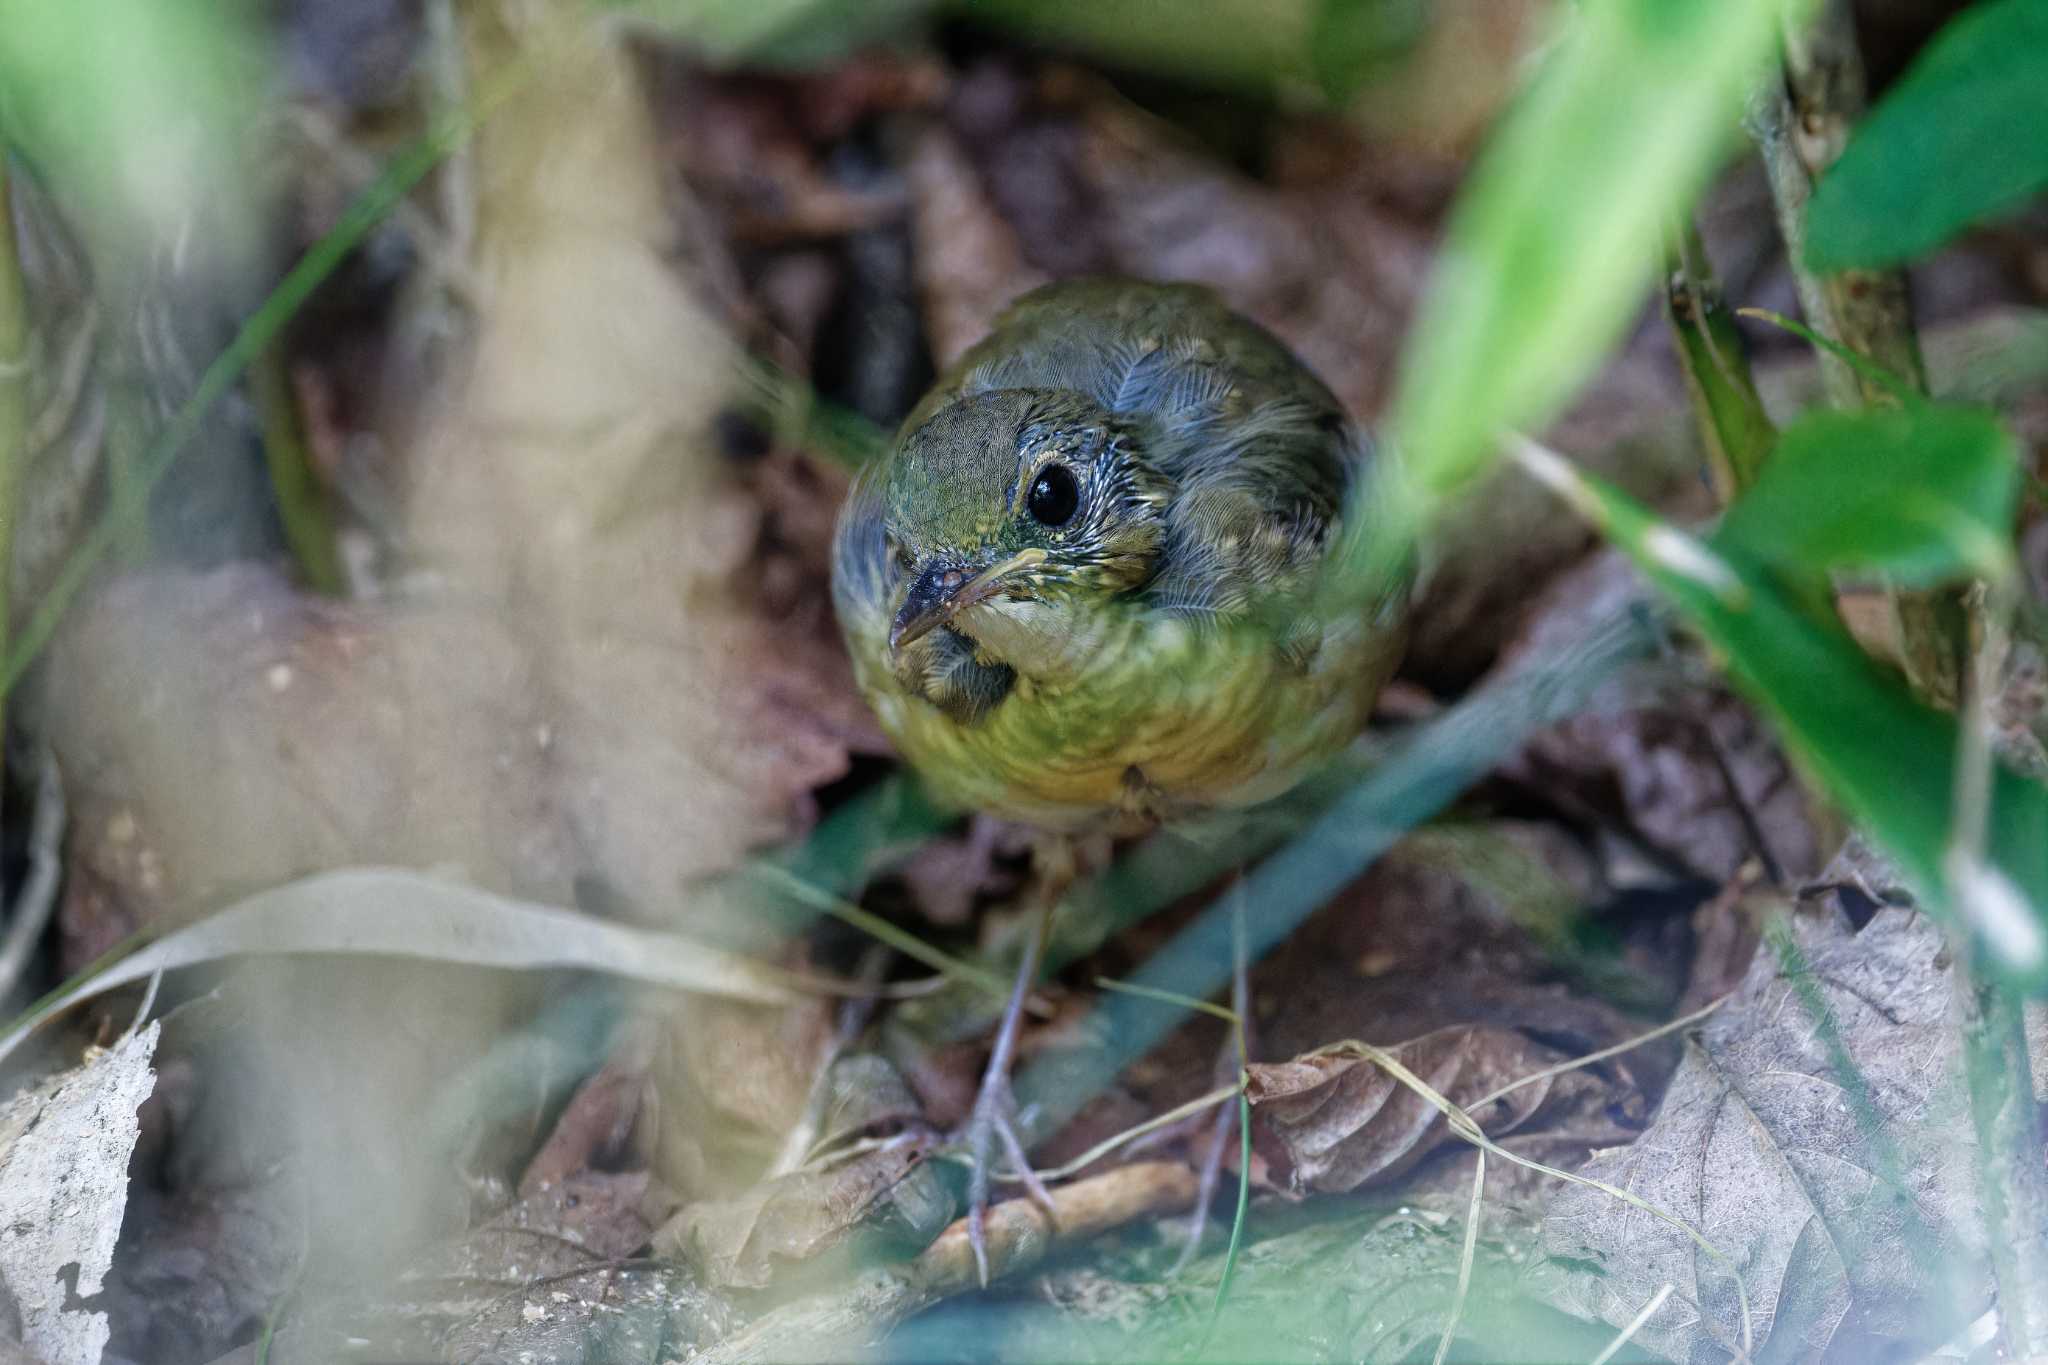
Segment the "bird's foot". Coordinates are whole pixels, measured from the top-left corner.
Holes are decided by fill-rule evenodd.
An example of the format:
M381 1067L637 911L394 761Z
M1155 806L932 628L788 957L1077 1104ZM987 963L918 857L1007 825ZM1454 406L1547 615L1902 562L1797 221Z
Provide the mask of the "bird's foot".
M1006 1073L992 1060L961 1138L970 1166L966 1231L976 1266L979 1285L987 1287L990 1277L986 1232L986 1214L996 1173L993 1162L998 1145L1007 1168L1002 1177L1022 1185L1027 1195L1052 1217L1056 1211L1050 1193L1029 1163L1015 1125L1015 1099Z
M1169 1278L1179 1276L1193 1260L1202 1244L1219 1179L1231 1123L1236 1114L1236 1103L1227 1099L1218 1104L1208 1124L1207 1145L1198 1174L1197 1197L1189 1218L1186 1242L1169 1273Z

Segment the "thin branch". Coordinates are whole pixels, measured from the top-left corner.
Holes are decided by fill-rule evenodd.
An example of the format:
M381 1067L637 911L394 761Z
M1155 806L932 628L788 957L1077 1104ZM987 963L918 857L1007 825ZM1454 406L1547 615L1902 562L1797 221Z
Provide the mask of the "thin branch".
M1820 275L1806 265L1806 221L1814 182L1838 158L1866 104L1866 80L1848 0L1823 0L1811 25L1786 32L1783 83L1769 83L1753 101L1748 122L1769 178L1781 233L1803 311L1817 332L1925 392L1927 382L1903 270L1853 270ZM1891 594L1898 623L1900 660L1912 685L1935 704L1952 705L1957 697L1956 644L1968 631L1953 593L1898 589ZM1829 401L1841 408L1896 406L1899 395L1825 350L1819 360Z
M1767 85L1752 103L1749 129L1762 155L1803 311L1817 330L1924 390L1926 381L1903 271L1848 271L1819 276L1805 265L1807 208L1815 181L1837 159L1866 103L1864 71L1847 0L1824 0L1811 26L1786 34L1784 83ZM1830 355L1820 359L1828 394L1837 407L1887 406L1896 399Z

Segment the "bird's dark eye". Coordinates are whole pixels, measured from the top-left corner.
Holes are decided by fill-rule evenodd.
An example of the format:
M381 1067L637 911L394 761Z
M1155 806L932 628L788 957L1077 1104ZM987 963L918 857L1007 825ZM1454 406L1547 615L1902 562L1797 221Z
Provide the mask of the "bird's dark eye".
M1072 519L1079 506L1079 488L1074 473L1065 465L1053 463L1042 467L1032 485L1027 500L1027 510L1034 519L1043 525L1054 528L1064 526Z

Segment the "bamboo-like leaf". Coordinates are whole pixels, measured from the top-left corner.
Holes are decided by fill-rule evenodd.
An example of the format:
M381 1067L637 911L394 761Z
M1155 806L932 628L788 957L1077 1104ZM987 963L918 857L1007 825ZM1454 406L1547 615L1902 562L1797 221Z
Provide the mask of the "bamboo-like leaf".
M1858 128L1841 156L1817 184L1809 209L1806 261L1816 271L1887 267L1926 253L1966 226L2015 206L2048 183L2048 140L2039 131L2048 125L2048 7L2035 0L1992 0L1972 7L1943 30Z
M1785 431L1754 488L1731 508L1715 538L1717 546L1814 578L1835 570L1882 571L1917 586L1973 574L1996 578L2009 563L2020 456L2013 438L1989 411L1955 405L1920 403L1906 409L1808 412Z
M1971 861L1959 885L1948 874L1958 742L1956 720L1921 704L1873 663L1841 628L1801 609L1775 572L1739 534L1700 541L1658 520L1618 491L1579 473L1553 453L1523 441L1517 449L1523 465L1599 524L1725 658L1731 675L1777 724L1782 736L1852 817L1892 854L1926 908L1964 921L2006 973L2033 987L2048 983L2048 932L2044 932L2042 906L2048 906L2048 789L2000 769L1993 778L1987 862Z
M1651 276L1660 228L1695 195L1734 135L1742 102L1774 54L1779 25L1805 9L1797 0L1598 0L1564 9L1571 17L1532 83L1480 159L1460 203L1404 365L1393 409L1393 434L1426 503L1476 474L1495 454L1497 433L1510 427L1540 425L1568 400L1637 311Z

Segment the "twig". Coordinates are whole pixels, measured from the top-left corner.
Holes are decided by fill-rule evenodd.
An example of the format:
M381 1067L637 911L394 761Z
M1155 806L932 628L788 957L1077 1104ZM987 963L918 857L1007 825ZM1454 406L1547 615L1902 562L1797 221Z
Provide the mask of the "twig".
M1806 265L1806 218L1814 182L1837 159L1866 103L1865 77L1848 0L1823 0L1810 27L1787 31L1784 82L1767 85L1753 101L1749 123L1768 175L1781 232L1803 311L1817 332L1925 392L1926 373L1913 323L1905 275L1899 270L1816 273ZM1892 593L1899 631L1901 661L1914 687L1937 704L1952 705L1957 697L1956 643L1968 632L1952 593L1899 589ZM1899 396L1828 350L1819 357L1825 390L1836 407L1895 406Z
M1197 1193L1196 1175L1182 1162L1133 1163L1053 1190L1051 1215L1032 1198L1010 1199L987 1210L987 1245L991 1279L1036 1265L1054 1246L1083 1241L1136 1219L1182 1212L1190 1206ZM958 1292L977 1285L977 1268L968 1240L965 1218L951 1224L914 1262L910 1271L916 1284L940 1293Z
M1764 161L1803 312L1817 330L1925 390L1925 377L1903 271L1849 271L1819 276L1805 265L1807 207L1815 181L1839 155L1866 102L1864 71L1847 0L1823 0L1810 27L1787 32L1784 81L1761 90L1750 110L1750 130ZM1884 406L1894 401L1890 395L1831 356L1820 359L1828 394L1837 407Z
M937 1300L975 1287L975 1269L963 1219L953 1224L907 1268L876 1268L831 1292L785 1304L693 1357L697 1365L752 1365L793 1360L849 1359L862 1357L900 1321ZM1136 1163L1054 1190L1052 1216L1027 1197L992 1206L987 1219L988 1245L995 1275L1011 1274L1039 1264L1052 1251L1091 1239L1130 1221L1182 1212L1195 1196L1195 1176L1183 1163Z

